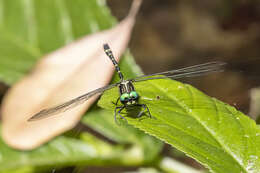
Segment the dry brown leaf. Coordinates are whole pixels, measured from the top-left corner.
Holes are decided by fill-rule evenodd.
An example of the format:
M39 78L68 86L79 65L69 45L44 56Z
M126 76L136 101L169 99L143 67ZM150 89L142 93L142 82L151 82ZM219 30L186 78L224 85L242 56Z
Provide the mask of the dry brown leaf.
M85 103L67 111L51 117L37 121L30 122L26 121L32 116L43 108L47 108L64 102L95 89L104 86L108 84L113 74L114 68L110 60L105 54L103 50L103 44L108 42L116 57L120 57L124 51L128 43L133 25L134 25L135 17L142 0L135 0L129 13L125 19L112 29L86 36L79 40L46 56L39 61L33 71L26 77L12 87L8 92L3 102L2 113L2 118L3 122L2 129L2 135L5 142L9 145L15 148L24 150L33 149L39 146L54 137L74 127L78 122L83 114L97 98L97 96L90 99Z

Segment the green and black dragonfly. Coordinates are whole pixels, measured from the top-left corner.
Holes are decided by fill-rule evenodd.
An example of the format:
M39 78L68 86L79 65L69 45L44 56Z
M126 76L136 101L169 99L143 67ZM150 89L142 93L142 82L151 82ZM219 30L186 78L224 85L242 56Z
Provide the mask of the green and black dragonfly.
M139 82L148 80L161 79L167 78L178 79L186 77L191 77L198 76L214 72L218 72L223 71L224 67L226 63L217 61L196 65L179 69L173 70L147 75L142 75L132 79L125 80L123 75L120 70L118 63L115 59L111 50L108 44L104 44L104 50L106 54L110 59L115 67L120 79L120 81L116 83L112 84L99 88L80 96L73 99L57 106L48 109L44 109L32 116L28 121L33 121L42 119L65 111L85 102L91 97L97 94L101 94L105 91L111 89L115 87L119 87L119 93L120 95L116 102L116 107L114 113L114 118L117 123L117 114L120 118L125 119L120 113L126 108L133 107L140 107L144 109L138 113L137 117L141 117L146 110L147 110L149 116L151 117L150 111L146 104L142 104L138 103L140 96L136 91L133 84L135 82ZM122 104L121 106L118 106L119 99Z

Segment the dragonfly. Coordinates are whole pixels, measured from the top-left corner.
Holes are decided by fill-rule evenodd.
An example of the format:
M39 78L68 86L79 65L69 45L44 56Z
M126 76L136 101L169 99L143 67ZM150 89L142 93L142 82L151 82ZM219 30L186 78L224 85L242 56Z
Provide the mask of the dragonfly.
M30 121L34 121L49 117L68 110L87 101L90 98L95 95L100 94L117 86L119 90L119 96L115 104L116 106L114 112L114 119L117 124L117 118L119 114L120 118L126 120L124 116L121 115L122 111L131 107L139 107L143 109L138 113L137 117L140 117L147 111L149 118L151 115L148 106L145 104L141 104L137 101L140 99L140 96L136 90L135 91L134 83L143 81L159 79L165 79L167 78L176 79L199 76L211 73L224 71L225 62L215 61L205 63L178 69L156 73L148 75L142 75L135 78L129 79L125 79L121 71L118 63L115 59L111 49L108 44L104 44L103 46L105 54L109 57L113 64L117 73L118 73L120 80L119 82L102 87L89 92L66 102L56 106L50 108L44 109L37 113L27 120ZM119 101L121 102L121 106L117 106Z

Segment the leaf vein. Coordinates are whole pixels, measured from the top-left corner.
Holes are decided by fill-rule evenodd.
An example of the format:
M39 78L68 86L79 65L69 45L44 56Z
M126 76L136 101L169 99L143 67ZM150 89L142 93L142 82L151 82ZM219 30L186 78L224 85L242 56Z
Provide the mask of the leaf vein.
M172 99L176 101L180 106L184 108L184 109L187 113L192 115L198 123L202 125L202 127L204 127L215 140L219 143L222 148L226 150L226 152L230 154L234 160L238 163L241 168L246 172L246 168L244 168L242 164L234 157L233 152L232 152L223 145L221 141L217 138L215 138L213 134L214 134L211 129L210 129L195 117L199 117L191 111L190 112L190 108L184 103L173 95L169 95ZM164 92L167 92L165 91L164 91L162 87L159 86L159 88L154 82L153 84L150 80L149 82L150 82L160 90ZM188 85L184 85L187 90Z

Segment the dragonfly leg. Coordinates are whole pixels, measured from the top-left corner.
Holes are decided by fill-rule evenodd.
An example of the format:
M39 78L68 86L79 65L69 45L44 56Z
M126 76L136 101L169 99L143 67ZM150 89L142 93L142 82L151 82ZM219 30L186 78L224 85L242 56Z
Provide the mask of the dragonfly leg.
M120 98L119 96L117 100L115 104L112 100L112 103L117 106L118 104L118 102Z
M147 105L144 106L146 107L148 114L149 118L152 118L150 111Z
M117 120L117 114L119 114L120 118L124 119L125 121L128 121L120 114L122 110L125 108L125 106L120 106L115 108L115 111L114 111L114 120L115 120L116 124L119 124ZM118 109L119 109L119 110ZM117 111L118 110L118 111Z
M126 107L124 105L118 112L119 115L121 119L125 120L127 123L127 120L125 119L126 118L121 115L121 111Z
M146 109L148 113L148 115L151 119L151 116L150 111L147 105L145 104L137 104L137 106L140 106L144 109L140 112L139 113L137 116L138 118L142 116L142 115L145 111Z

